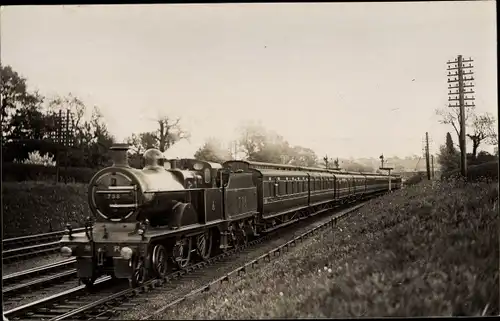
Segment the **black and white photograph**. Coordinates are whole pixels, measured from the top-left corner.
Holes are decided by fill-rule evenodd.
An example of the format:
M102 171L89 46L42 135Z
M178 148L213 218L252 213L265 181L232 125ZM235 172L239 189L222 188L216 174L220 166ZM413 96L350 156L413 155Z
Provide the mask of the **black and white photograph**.
M14 4L0 7L2 231L2 320L115 320L372 318L379 317L482 317L500 315L498 87L496 0L475 1L142 3L106 4Z

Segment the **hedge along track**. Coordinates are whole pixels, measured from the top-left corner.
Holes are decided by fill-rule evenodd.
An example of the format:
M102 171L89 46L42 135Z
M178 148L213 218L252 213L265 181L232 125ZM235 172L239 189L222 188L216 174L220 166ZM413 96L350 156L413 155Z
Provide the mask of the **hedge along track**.
M277 230L247 244L223 253L203 262L195 263L182 270L171 273L163 279L156 279L147 281L140 287L133 289L128 288L128 282L118 282L113 286L107 287L110 277L105 277L98 280L96 290L102 289L102 283L107 288L103 292L89 293L83 285L49 298L28 304L6 312L5 315L9 320L26 319L51 320L78 319L109 319L119 312L128 310L138 304L126 301L133 300L142 292L147 292L152 289L170 285L173 293L176 288L174 283L186 281L193 272L209 267L214 268L222 268L225 264L232 263L223 261L243 252L242 250L255 248L259 244L277 235L284 234L284 229L288 231L312 226L322 219L316 216L317 220L306 220L307 225L295 224L287 228ZM207 290L212 286L226 280L265 259L269 260L274 253L279 253L290 246L314 234L318 231L328 227L335 223L340 218L364 205L363 203L344 210L339 214L325 221L323 216L323 221L319 224L287 242L277 247L258 258L249 262L187 294L179 295L174 295L175 299L166 307L170 307L184 300L188 297ZM337 210L333 208L329 212Z
M57 232L52 232L34 235L6 239L2 240L3 252L3 256L2 260L4 264L28 258L57 252L60 250L59 241L66 231L55 231ZM84 230L84 228L77 228L72 230L75 232L80 232Z

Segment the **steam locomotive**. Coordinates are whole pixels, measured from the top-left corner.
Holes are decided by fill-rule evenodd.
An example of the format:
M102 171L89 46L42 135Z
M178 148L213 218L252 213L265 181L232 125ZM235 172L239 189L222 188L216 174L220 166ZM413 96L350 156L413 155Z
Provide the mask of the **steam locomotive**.
M340 204L368 198L401 187L401 178L396 176L339 172L323 169L234 160L220 164L190 159L166 161L160 150L150 149L144 153L145 168L139 169L129 167L127 155L128 144L117 144L110 148L114 164L97 172L88 184L88 201L93 217L87 218L84 232L74 233L70 225L61 240L61 251L63 255L76 257L77 274L81 282L88 286L92 286L98 277L105 275L120 279L129 279L131 287L136 287L150 278L162 278L172 269L184 269L192 260L206 260L217 253L245 243L252 238L288 225L310 216L325 212Z

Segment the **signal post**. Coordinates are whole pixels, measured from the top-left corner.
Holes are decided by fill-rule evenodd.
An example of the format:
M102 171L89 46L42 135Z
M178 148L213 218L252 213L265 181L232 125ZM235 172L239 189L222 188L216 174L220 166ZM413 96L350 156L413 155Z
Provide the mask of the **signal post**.
M379 167L380 170L384 170L388 171L389 181L389 189L390 193L392 191L391 184L391 170L395 169L393 168L395 167L391 167L385 166L384 168L384 158L383 154L379 157L381 160L381 167Z

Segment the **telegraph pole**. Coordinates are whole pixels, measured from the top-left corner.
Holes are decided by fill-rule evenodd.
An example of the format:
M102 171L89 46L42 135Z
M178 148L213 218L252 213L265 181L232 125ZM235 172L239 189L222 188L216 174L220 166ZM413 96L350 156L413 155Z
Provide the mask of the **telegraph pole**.
M474 67L470 63L474 61L471 58L464 60L461 55L458 55L457 59L453 62L448 61L448 81L449 97L448 102L450 100L449 107L456 108L460 108L459 116L460 128L460 144L461 158L460 167L462 176L467 177L466 137L465 114L465 107L474 107L474 102L469 104L468 101L472 101L476 99L472 96L469 97L465 94L473 94L474 92L472 88L475 86L471 83L474 79L472 76L468 77L466 76L474 74L472 70L466 71ZM451 101L458 101L452 105ZM467 90L468 86L472 89ZM468 66L464 65L469 62Z
M426 163L427 177L429 181L431 178L430 164L429 153L429 143L428 132L426 132L426 144L425 151Z
M434 155L431 155L431 176L433 180L435 175L434 168Z

